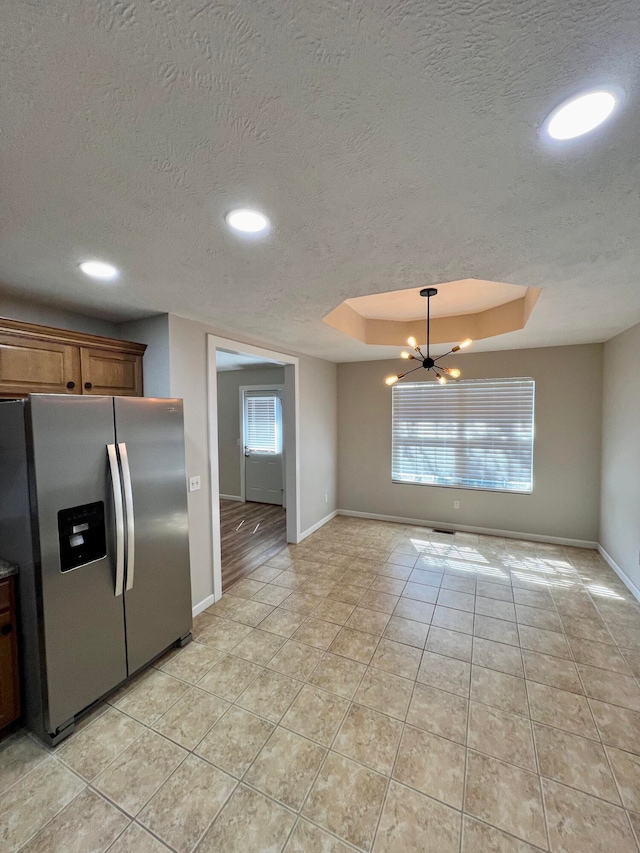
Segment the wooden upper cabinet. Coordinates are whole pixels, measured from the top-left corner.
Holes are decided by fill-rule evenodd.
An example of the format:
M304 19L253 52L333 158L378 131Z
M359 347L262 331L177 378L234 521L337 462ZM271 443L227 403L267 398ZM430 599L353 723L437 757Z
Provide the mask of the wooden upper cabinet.
M143 396L142 361L146 346L142 344L73 332L0 318L0 399L23 397L30 393L53 393Z
M81 382L80 353L77 347L51 341L28 340L12 335L0 333L0 388L3 396L24 395L30 393L79 393Z
M130 396L142 396L142 360L140 356L128 353L86 348L82 347L80 351L82 379L82 394Z

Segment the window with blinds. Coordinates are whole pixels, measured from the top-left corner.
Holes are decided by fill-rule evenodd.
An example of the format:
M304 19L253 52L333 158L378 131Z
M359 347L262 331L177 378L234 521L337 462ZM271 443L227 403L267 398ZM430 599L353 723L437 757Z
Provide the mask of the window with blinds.
M278 454L280 450L280 400L276 394L257 394L245 393L245 445L248 452L267 454Z
M530 493L533 487L534 380L527 378L492 380L465 380L443 386L435 382L411 383L392 386L392 478L393 482Z

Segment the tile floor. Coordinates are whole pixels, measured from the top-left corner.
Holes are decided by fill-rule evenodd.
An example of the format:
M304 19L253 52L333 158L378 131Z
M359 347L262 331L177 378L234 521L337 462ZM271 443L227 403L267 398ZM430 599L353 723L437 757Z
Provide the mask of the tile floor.
M299 546L289 547L240 582L195 621L193 644L170 653L94 712L68 741L49 753L22 732L0 745L0 848L4 852L127 853L263 851L267 853L346 853L352 849L377 853L534 853L537 849L565 853L639 853L640 826L640 606L594 551L463 534L451 537L418 528L338 517Z

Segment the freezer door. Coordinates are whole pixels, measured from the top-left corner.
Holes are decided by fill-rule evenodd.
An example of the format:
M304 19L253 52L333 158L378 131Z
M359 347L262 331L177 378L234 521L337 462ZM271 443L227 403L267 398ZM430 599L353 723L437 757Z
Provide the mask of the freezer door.
M129 674L133 674L191 629L191 597L182 400L124 397L114 397L116 433L123 477L127 531L125 599L125 615Z
M115 527L111 478L107 446L115 444L112 397L92 397L56 395L32 395L27 405L27 423L30 434L32 510L35 515L36 544L35 567L41 574L40 635L44 653L43 689L45 726L51 732L120 683L127 676L123 602L123 595L117 595Z

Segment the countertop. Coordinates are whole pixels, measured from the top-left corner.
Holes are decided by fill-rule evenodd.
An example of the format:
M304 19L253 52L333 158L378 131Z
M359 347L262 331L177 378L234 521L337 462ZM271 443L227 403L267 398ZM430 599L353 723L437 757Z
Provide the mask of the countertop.
M18 573L18 566L0 558L0 580L2 580Z

